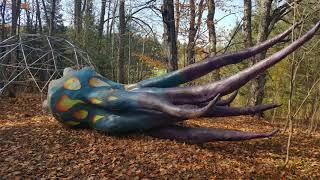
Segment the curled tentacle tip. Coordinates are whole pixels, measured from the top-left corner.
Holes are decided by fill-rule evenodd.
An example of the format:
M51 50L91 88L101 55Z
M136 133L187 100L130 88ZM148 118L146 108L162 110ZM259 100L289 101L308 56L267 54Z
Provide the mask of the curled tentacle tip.
M207 111L214 107L217 103L221 96L221 95L219 92L214 98L214 99L210 101L208 105L206 107L206 111Z
M272 131L273 132L268 133L268 137L274 136L275 134L279 132L279 129L277 128Z
M278 107L282 106L284 104L280 103L274 103L270 104L270 105L275 108Z

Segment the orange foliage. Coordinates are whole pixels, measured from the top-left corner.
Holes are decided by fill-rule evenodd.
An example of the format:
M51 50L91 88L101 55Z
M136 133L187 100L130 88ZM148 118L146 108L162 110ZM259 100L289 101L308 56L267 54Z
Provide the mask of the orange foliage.
M23 9L28 10L29 8L29 4L27 3L21 3L21 9Z
M155 67L161 69L165 69L166 67L166 65L162 62L159 60L153 58L149 56L147 56L143 54L139 53L135 53L134 56L138 57L139 60L143 62L147 65L153 67Z

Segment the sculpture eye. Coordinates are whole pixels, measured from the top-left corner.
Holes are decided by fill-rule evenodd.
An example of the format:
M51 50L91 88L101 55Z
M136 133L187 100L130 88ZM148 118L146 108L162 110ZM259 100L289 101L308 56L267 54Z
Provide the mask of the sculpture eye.
M75 77L72 77L70 78L64 82L64 88L70 90L78 90L82 87L81 86L79 79Z
M107 83L103 81L96 77L93 77L89 79L89 85L92 87L110 87L110 84Z

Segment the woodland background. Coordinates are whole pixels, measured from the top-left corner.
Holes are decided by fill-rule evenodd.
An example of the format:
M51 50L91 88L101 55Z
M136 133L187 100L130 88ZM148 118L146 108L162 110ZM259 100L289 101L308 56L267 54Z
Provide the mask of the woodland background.
M319 20L320 16L320 3L316 0L280 1L267 0L245 1L235 0L222 1L218 0L151 0L147 1L137 0L104 0L100 1L88 0L63 1L58 0L2 0L0 4L1 22L1 40L20 33L36 33L64 37L71 40L78 46L88 52L98 71L110 79L123 83L132 83L178 69L201 60L206 57L219 55L231 52L235 52L262 42L281 32L295 23L302 21L302 25L286 40L278 45L240 64L222 68L192 83L204 83L210 81L215 81L232 74L261 60L285 46L298 37ZM283 104L282 108L269 112L268 117L278 117L288 119L287 124L294 118L309 126L310 133L315 128L319 121L320 75L318 71L320 64L319 59L319 34L312 41L267 72L261 75L241 89L236 104L241 105L257 105L263 103L277 102ZM215 15L219 10L219 17L222 11L224 16L217 19ZM230 20L230 16L238 20Z
M281 107L253 117L217 118L214 122L209 119L188 121L191 125L211 127L219 126L248 131L271 130L266 125L277 126L283 130L280 135L268 140L233 143L218 142L201 146L181 144L174 142L133 135L129 138L109 137L99 133L86 130L81 132L62 129L50 115L40 112L40 98L37 91L32 95L16 95L20 89L8 88L8 94L17 98L0 97L0 148L1 155L0 160L0 176L9 177L19 175L53 177L68 175L72 177L94 176L107 177L160 177L232 177L239 178L241 174L246 177L281 177L319 176L319 154L320 92L320 34L318 33L312 40L278 64L241 88L237 97L232 106L256 105L275 102L283 105ZM39 34L62 37L71 41L89 54L98 72L112 80L123 83L133 83L187 66L208 57L238 51L266 40L283 31L298 22L302 22L288 38L274 47L239 64L224 67L186 85L200 84L221 79L252 65L284 47L303 34L320 20L320 1L314 0L139 0L0 0L0 41L20 33ZM284 170L282 159L288 165L290 143L291 145L291 164ZM4 79L1 75L5 69L0 68L0 80ZM269 122L258 118L265 117ZM76 153L69 153L76 148Z

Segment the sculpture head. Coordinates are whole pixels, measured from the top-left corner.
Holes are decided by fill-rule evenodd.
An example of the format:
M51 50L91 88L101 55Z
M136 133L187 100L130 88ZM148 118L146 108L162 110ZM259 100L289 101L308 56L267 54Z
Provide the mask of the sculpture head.
M233 108L227 106L232 102L236 95L237 90L259 74L280 61L303 44L312 38L312 37L320 27L320 21L311 30L288 46L271 56L244 70L234 75L219 81L206 84L188 87L176 87L179 85L191 81L225 65L238 63L247 58L266 50L286 37L293 30L291 28L270 40L256 46L237 53L208 58L195 64L159 77L148 79L131 86L120 84L107 79L96 72L91 68L84 68L78 71L73 70L69 68L65 69L62 78L52 81L49 85L47 103L53 115L62 123L73 127L90 127L105 132L113 134L120 134L132 132L146 132L153 136L192 142L205 142L215 140L240 140L269 137L275 134L276 130L270 133L247 133L236 131L199 128L189 128L176 125L177 122L185 120L189 118L202 117L230 116L251 114L278 107L278 104L261 105L250 107ZM235 92L227 99L223 100L221 97L229 94Z

